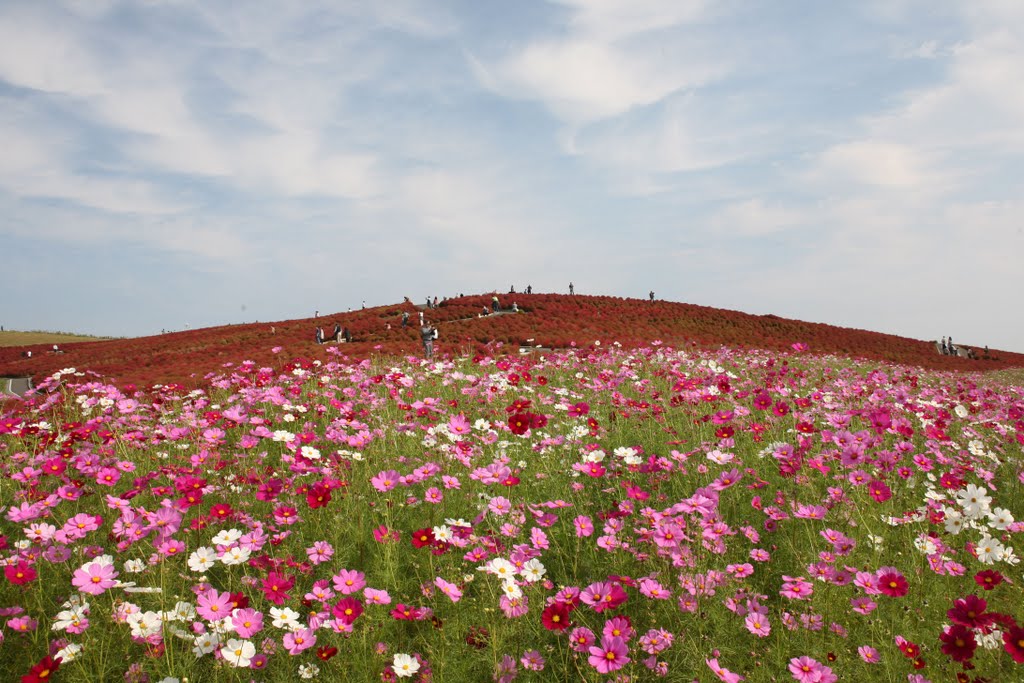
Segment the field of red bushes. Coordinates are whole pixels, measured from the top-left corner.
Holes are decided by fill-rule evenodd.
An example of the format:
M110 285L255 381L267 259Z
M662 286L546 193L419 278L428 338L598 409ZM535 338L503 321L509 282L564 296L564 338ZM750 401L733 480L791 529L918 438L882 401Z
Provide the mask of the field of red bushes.
M761 316L682 303L612 297L551 294L500 295L503 308L515 300L521 312L478 317L484 306L491 303L491 294L452 298L423 313L441 331L435 352L480 348L498 343L514 348L525 345L555 348L617 342L627 346L658 340L677 346L687 343L704 347L724 345L735 348L789 349L796 343L805 344L810 352L886 361L929 368L968 371L1024 367L1024 354L992 350L989 357L976 360L939 356L932 342L765 315ZM316 345L313 332L318 325L330 336L336 322L349 329L354 341L342 345L345 356L364 357L374 354L420 354L417 323L420 307L404 303L294 320L213 327L144 337L64 344L56 354L50 345L0 348L0 376L31 376L37 381L65 367L91 370L125 384L141 385L177 383L187 386L201 386L207 373L220 371L224 364L251 360L262 366L275 366L297 357L326 360L330 344ZM410 312L410 325L403 330L400 323L402 311Z

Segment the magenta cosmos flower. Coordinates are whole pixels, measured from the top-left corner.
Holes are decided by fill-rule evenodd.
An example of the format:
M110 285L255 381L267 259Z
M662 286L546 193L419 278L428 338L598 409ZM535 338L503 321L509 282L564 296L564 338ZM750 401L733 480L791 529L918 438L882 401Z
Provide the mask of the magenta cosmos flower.
M631 661L628 655L628 649L622 638L615 636L606 636L601 639L601 646L591 646L589 650L590 654L588 659L589 663L603 675L620 669Z

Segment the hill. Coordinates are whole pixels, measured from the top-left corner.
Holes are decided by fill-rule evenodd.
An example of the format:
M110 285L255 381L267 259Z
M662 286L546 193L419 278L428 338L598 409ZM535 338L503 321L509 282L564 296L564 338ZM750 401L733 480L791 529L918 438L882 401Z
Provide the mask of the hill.
M833 354L937 369L983 371L1024 367L1024 354L992 350L988 358L973 360L938 355L933 342L766 315L761 316L682 303L613 297L549 294L499 295L503 308L515 301L521 312L478 316L491 299L491 294L456 297L422 312L441 330L436 352L475 348L482 352L517 352L520 346L564 347L617 341L625 345L641 345L657 340L674 345L721 346L790 350L794 343L805 344L812 353ZM51 343L0 348L0 376L31 376L37 381L65 367L92 370L123 384L179 383L188 386L202 385L206 374L221 372L226 365L251 359L259 366L276 366L297 357L325 360L339 350L349 357L367 357L373 354L419 354L418 314L423 307L407 302L309 318L206 328L145 337L66 343L54 354ZM329 336L336 322L352 332L352 344L315 344L314 329L320 325ZM403 329L399 321L404 310L410 312L410 325Z

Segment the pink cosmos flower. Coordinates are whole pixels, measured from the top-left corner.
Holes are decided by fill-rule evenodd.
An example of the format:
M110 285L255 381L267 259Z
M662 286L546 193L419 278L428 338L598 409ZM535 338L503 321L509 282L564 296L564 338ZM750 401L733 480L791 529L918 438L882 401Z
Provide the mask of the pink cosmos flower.
M590 517L583 515L581 515L575 518L574 523L575 530L577 537L590 537L594 532L594 528L593 523Z
M860 646L858 649L858 654L863 661L871 664L880 662L880 656L877 650L870 646Z
M836 677L832 675L831 669L823 665L812 658L805 656L791 659L788 667L794 679L800 683L822 683L827 680L830 681L835 681Z
M657 581L650 578L645 578L640 580L638 588L641 594L649 598L663 600L671 598L671 591L668 590Z
M96 561L87 563L75 571L71 583L78 588L81 592L93 595L99 595L117 584L115 578L119 575L113 565Z
M315 634L308 628L303 628L285 634L283 638L283 645L290 655L296 655L313 646L317 640Z
M635 634L635 631L628 616L617 616L606 621L603 630L603 636L620 637L624 642L628 642Z
M326 541L315 541L312 547L306 549L306 553L310 560L314 565L318 565L327 562L333 557L334 551L333 547Z
M249 608L233 610L231 617L231 623L238 635L244 639L248 639L263 629L263 614L255 609Z
M392 490L397 484L401 476L396 470L383 470L371 479L371 483L378 492L386 492Z
M386 590L383 590L371 588L364 588L364 597L367 603L370 604L387 605L391 603L391 597Z
M599 673L606 674L618 670L631 661L628 655L628 649L623 639L615 636L604 636L601 640L601 646L590 646L588 661Z
M220 593L214 589L210 589L201 593L197 597L197 612L204 619L208 621L216 621L228 617L232 611L232 602L230 593L226 592Z
M719 665L717 658L706 659L706 663L719 679L727 683L737 683L746 679L742 676L727 669Z
M447 581L440 577L436 577L434 583L444 594L450 598L453 603L457 603L462 597L462 592L456 584Z
M757 612L751 612L745 619L744 623L749 632L760 637L766 637L770 634L771 628L770 622L766 616Z
M570 635L571 648L577 652L586 653L589 649L596 641L594 633L589 629L585 627L578 627L573 629Z
M784 597L797 600L805 600L810 598L813 593L813 586L802 577L790 577L785 575L782 577L784 582L780 594Z
M349 595L357 592L361 590L366 586L365 575L361 572L354 570L343 569L332 577L334 590L343 595Z

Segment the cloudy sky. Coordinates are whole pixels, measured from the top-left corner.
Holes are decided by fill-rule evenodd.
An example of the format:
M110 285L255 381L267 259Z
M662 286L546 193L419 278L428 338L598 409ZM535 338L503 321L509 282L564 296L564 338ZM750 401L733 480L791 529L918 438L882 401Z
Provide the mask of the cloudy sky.
M0 7L0 323L10 329L43 329L130 336L237 322L279 320L427 297L519 288L564 292L572 280L578 293L659 298L933 339L950 334L958 341L1024 352L1024 270L1024 4L1016 0L778 0L329 1L223 0L4 0Z

